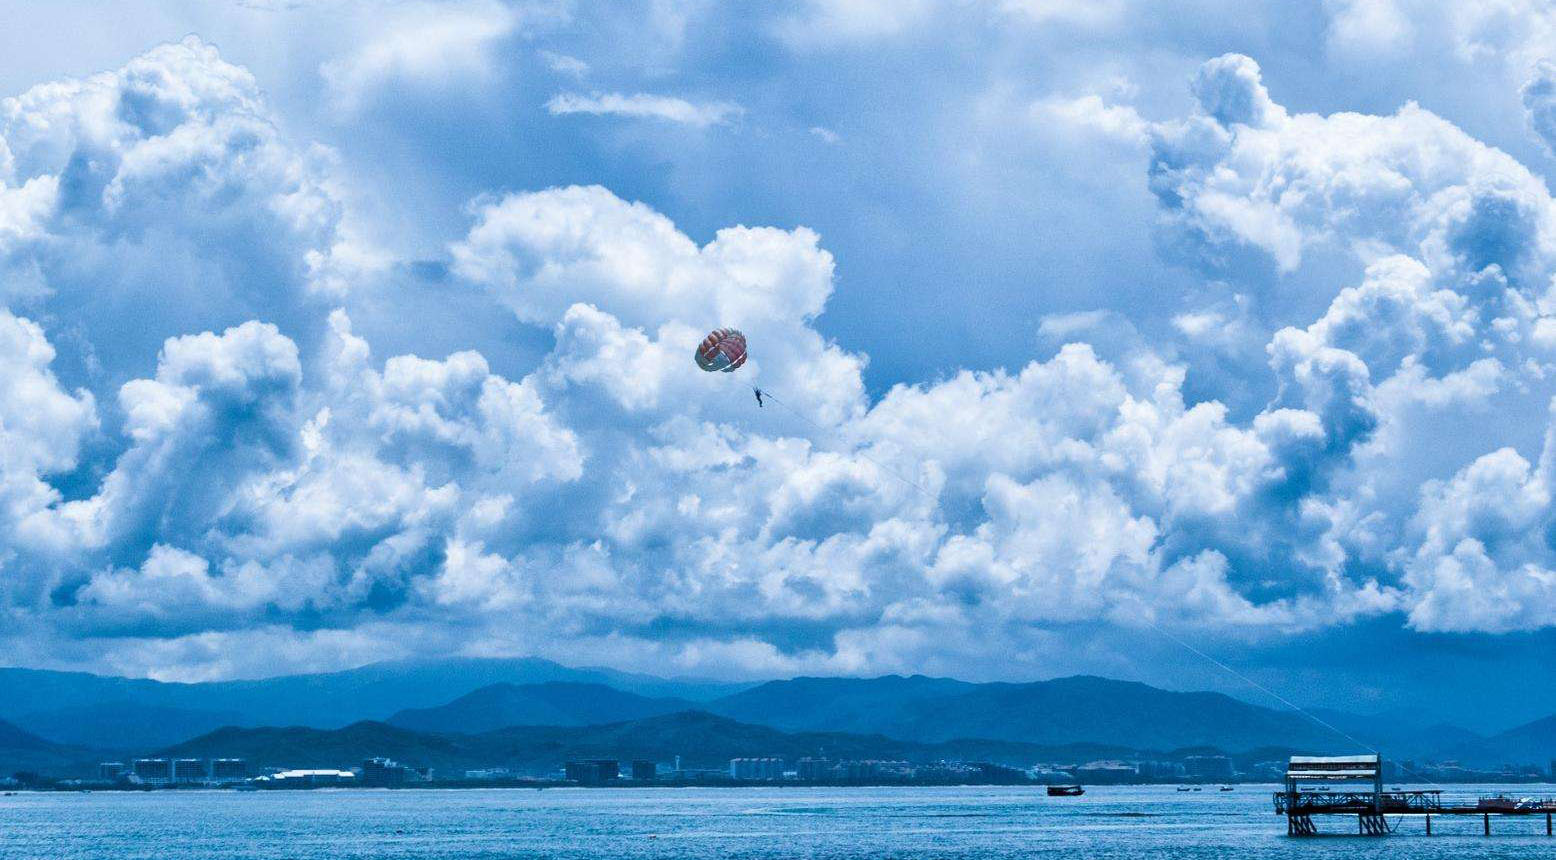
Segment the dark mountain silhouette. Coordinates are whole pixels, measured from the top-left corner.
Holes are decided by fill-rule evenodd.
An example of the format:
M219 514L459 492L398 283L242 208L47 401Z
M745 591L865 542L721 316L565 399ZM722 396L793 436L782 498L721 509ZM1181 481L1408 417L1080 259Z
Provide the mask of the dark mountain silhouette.
M0 668L0 717L36 734L56 740L74 739L145 749L172 742L163 729L177 727L185 738L220 724L338 727L366 719L384 719L405 709L434 707L494 683L532 684L556 681L601 684L645 696L704 700L743 689L748 685L657 678L605 669L576 669L538 658L453 658L377 663L346 671L251 680L196 683L173 683L33 669ZM122 720L124 707L136 708L141 715ZM69 727L59 724L62 712L69 715ZM138 723L147 731L131 730Z
M437 732L480 733L512 726L571 726L613 723L690 710L695 706L685 699L647 697L625 692L600 684L550 682L530 685L496 684L481 688L439 707L404 710L389 718L388 723L401 728Z
M17 717L16 721L52 741L63 744L110 749L145 749L172 744L219 727L243 722L243 715L237 711L215 711L122 701L80 704L51 709L26 712Z
M840 728L923 742L972 737L1050 745L1083 742L1165 750L1205 744L1236 752L1263 745L1325 750L1353 745L1298 714L1252 705L1218 693L1166 691L1138 683L1083 676L1022 684L1000 683L972 684L944 679L889 676L871 679L801 679L771 682L709 703L710 711L795 731Z
M79 747L55 743L23 729L9 722L0 720L0 775L8 776L16 771L29 771L62 774L83 774L88 766L86 762L94 756L93 751Z
M823 732L789 733L697 711L686 711L638 720L597 726L521 726L473 735L420 732L376 722L360 722L334 731L308 728L225 728L160 751L168 757L244 757L255 767L346 767L373 756L387 756L412 766L429 766L452 774L468 768L503 766L535 774L552 774L565 760L583 758L645 759L667 762L680 755L684 767L725 768L731 758L756 755L784 757L789 763L807 755L840 759L896 759L924 762L953 759L991 761L1023 766L1044 759L1086 759L1128 753L1122 749L1089 745L1057 748L1001 741L953 741L931 744L900 741L881 736Z
M572 669L543 659L456 659L375 664L348 671L247 681L183 684L24 669L0 669L0 717L49 742L143 754L224 725L336 729L375 719L397 728L472 735L512 726L574 727L621 723L696 708L748 724L794 733L878 735L904 742L931 744L969 738L1049 747L1076 744L1165 751L1204 744L1235 753L1266 746L1325 753L1376 747L1392 758L1426 758L1431 753L1468 744L1477 759L1499 754L1462 729L1389 716L1365 717L1333 711L1318 712L1339 734L1299 714L1250 704L1218 693L1166 691L1138 683L1083 676L1028 683L976 683L930 677L804 678L747 686L655 678L595 669ZM1507 760L1546 762L1556 750L1532 741L1508 751L1537 756Z
M1504 764L1534 764L1545 765L1556 761L1556 715L1550 715L1488 737L1475 739L1451 746L1444 746L1436 757L1445 760L1456 760L1469 767L1494 767Z

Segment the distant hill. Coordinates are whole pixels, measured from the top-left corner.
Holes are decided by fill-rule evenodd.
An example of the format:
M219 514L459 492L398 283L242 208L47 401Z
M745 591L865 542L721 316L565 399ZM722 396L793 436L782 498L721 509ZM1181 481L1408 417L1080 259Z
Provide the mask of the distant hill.
M975 683L925 676L864 678L801 678L750 685L662 679L598 669L572 669L544 659L453 659L373 664L349 671L246 681L182 684L25 669L0 669L0 717L41 738L65 745L121 749L127 756L162 748L221 726L292 726L332 730L371 719L409 730L477 734L509 726L571 727L623 722L697 708L743 723L798 733L878 735L923 745L972 738L1049 747L1078 744L1167 750L1204 745L1236 753L1266 746L1316 752L1347 752L1357 745L1296 713L1257 706L1218 693L1166 691L1138 683L1083 676L1028 683ZM1474 735L1451 726L1427 726L1393 716L1368 717L1322 711L1324 721L1393 758L1427 757L1430 752L1478 742Z
M1495 767L1505 763L1545 765L1556 760L1556 715L1551 715L1488 737L1472 740L1452 746L1444 746L1435 758L1446 760L1457 760L1469 767Z
M457 772L464 769L499 766L537 774L552 773L567 759L599 757L669 761L679 755L686 767L724 768L730 758L755 755L780 756L791 762L805 756L859 759L899 759L924 762L946 759L979 760L1024 765L1041 760L1082 760L1128 753L1124 749L1104 747L1053 748L1001 741L959 741L925 744L847 733L788 733L694 710L601 726L521 726L473 735L420 732L376 722L363 722L332 730L304 728L225 728L160 751L163 756L243 757L256 767L345 767L372 756L388 756L407 764Z
M54 774L80 774L95 754L92 750L55 743L24 730L11 723L0 720L0 775L8 776L17 771L32 771Z
M187 730L184 738L221 724L338 727L366 719L383 719L406 709L438 706L480 688L498 683L525 684L560 682L604 684L643 696L675 697L694 702L728 694L750 685L656 678L606 669L576 669L538 658L453 658L378 663L346 671L251 680L201 683L172 683L33 669L0 668L0 716L36 734L58 740L106 741L138 751L169 744L169 732ZM68 726L60 724L61 715L68 715Z
M48 710L29 711L16 717L16 722L57 743L107 749L146 750L175 743L220 727L242 722L245 715L235 710L219 711L174 707L125 701L70 705Z
M742 721L768 725L787 730L818 730L893 734L905 709L931 701L957 696L977 689L979 685L962 681L918 675L907 677L891 675L869 679L810 677L768 682L708 703L707 710ZM952 735L977 736L968 733L952 731Z
M1140 748L1168 749L1204 745L1235 751L1268 745L1329 751L1348 743L1298 714L1255 706L1215 692L1176 693L1137 683L1082 676L1022 684L1000 683L972 684L944 679L890 676L871 679L800 679L772 682L708 703L712 712L792 730L813 730L846 726L849 731L872 732L911 741L930 742L972 737L1050 745L1084 742Z
M1481 736L1467 729L1454 725L1421 719L1411 712L1398 710L1365 716L1327 709L1313 709L1308 712L1362 743L1357 748L1366 747L1380 750L1388 760L1430 759L1443 750L1480 740Z
M504 683L485 686L439 707L403 710L389 718L388 723L397 727L423 731L476 734L512 726L578 726L621 722L689 710L694 707L693 703L677 698L652 698L622 691L600 684L549 682L541 684L518 685Z

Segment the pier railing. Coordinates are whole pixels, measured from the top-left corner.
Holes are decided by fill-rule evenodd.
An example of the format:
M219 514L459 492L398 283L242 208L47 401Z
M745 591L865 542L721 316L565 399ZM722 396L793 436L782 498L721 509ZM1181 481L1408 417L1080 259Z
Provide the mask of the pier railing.
M1393 814L1439 812L1443 809L1440 791L1433 790L1373 793L1369 791L1325 792L1295 792L1283 791L1274 793L1275 810L1278 814L1299 815L1305 814L1378 813Z

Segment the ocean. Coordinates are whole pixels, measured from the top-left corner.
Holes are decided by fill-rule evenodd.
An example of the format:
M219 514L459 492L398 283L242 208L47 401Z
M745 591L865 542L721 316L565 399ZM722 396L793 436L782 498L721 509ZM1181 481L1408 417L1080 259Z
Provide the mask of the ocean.
M0 858L7 860L194 858L201 860L480 860L484 858L551 858L579 860L630 858L1029 858L1382 858L1522 858L1556 855L1556 840L1544 836L1544 816L1494 821L1495 836L1482 837L1480 817L1433 818L1434 836L1425 836L1420 819L1406 819L1390 837L1356 838L1354 818L1320 822L1321 829L1344 837L1287 838L1283 819L1272 813L1270 786L1244 786L1232 791L1176 792L1172 786L1091 787L1083 798L1049 798L1039 789L1005 787L457 790L330 790L240 793L228 791L23 793L0 797ZM1447 786L1447 792L1466 797L1503 790L1514 796L1554 795L1556 786Z

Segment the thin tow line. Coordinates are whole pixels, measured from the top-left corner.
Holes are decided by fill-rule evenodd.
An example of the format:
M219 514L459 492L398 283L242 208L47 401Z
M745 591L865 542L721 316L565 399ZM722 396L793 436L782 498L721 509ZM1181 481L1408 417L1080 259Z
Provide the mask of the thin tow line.
M932 501L938 503L938 496L861 449L856 449L853 453L867 460L889 475L920 493ZM835 435L835 431L821 425L771 393L768 389L755 388L763 398L777 404L802 421L823 434Z
M1146 619L1146 624L1159 634L1183 648L1281 703L1297 713L1341 738L1381 757L1382 753L1372 745L1362 741L1308 711L1271 689L1158 625L1153 621ZM1419 773L1396 762L1400 769L1417 777L1421 782L1441 788L1439 784Z

